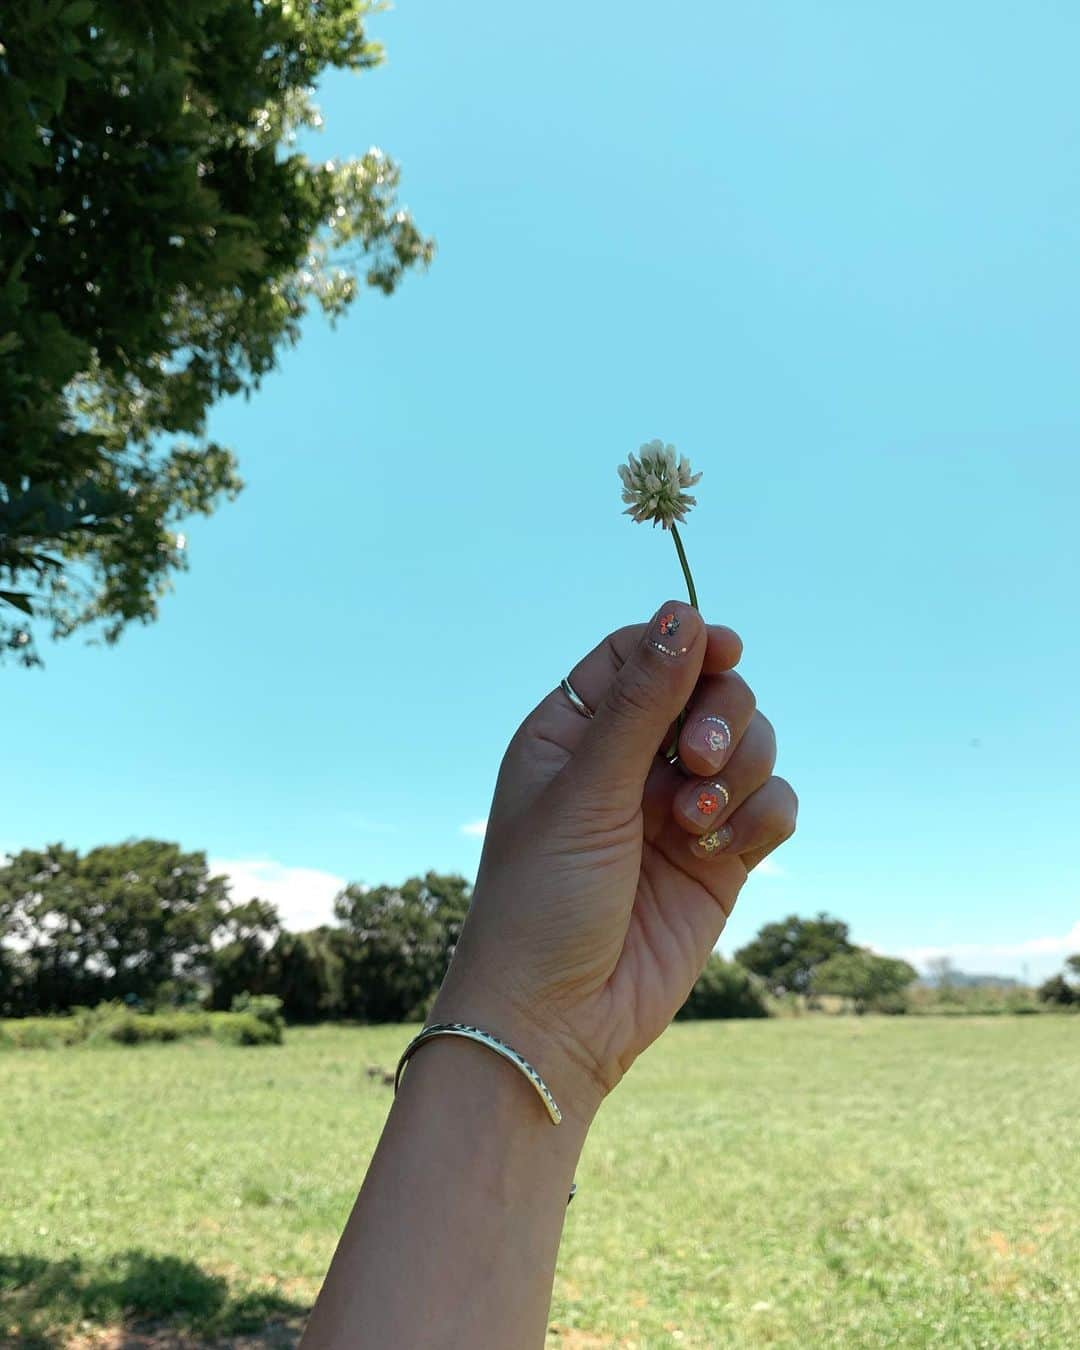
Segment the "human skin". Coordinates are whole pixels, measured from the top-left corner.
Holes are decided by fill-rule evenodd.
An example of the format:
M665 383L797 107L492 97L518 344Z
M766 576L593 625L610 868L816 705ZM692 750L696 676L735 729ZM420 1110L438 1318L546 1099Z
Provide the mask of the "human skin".
M556 689L522 722L501 765L473 900L450 966L426 1023L459 1022L481 1027L514 1047L540 1072L564 1115L556 1126L524 1074L483 1045L443 1035L418 1048L411 1058L302 1342L304 1350L389 1346L405 1350L539 1350L543 1348L558 1248L571 1182L591 1121L633 1062L669 1025L708 959L749 871L794 832L797 802L790 785L772 774L776 753L774 733L735 667L743 646L731 629L706 625L695 609L671 600L647 623L614 632L572 670L570 683L596 716L588 720ZM683 708L678 768L661 757Z

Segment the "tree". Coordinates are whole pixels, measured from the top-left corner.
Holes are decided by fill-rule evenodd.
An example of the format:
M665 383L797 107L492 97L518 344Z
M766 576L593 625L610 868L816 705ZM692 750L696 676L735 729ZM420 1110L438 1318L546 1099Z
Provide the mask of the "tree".
M1041 1001L1062 1006L1080 1005L1080 983L1072 982L1080 976L1080 952L1066 957L1065 964L1066 970L1070 975L1059 974L1049 978L1037 989L1037 996Z
M737 1018L761 1018L769 1016L768 1009L757 981L745 968L714 953L709 958L682 1008L676 1014L676 1020Z
M939 989L947 989L955 987L960 981L959 974L949 956L938 956L928 960L926 964L930 980Z
M1063 975L1059 974L1047 979L1037 990L1037 996L1040 1001L1064 1007L1080 1002L1080 994Z
M802 994L809 992L811 971L834 954L855 950L848 939L849 925L822 912L814 919L803 919L793 914L782 921L765 925L751 942L734 954L737 962L764 979L770 990L776 994L791 992Z
M814 967L810 977L810 988L813 993L839 995L852 1000L856 1012L861 1013L872 1007L894 1010L893 1002L917 977L917 971L907 962L900 959L880 956L864 948L845 952L838 952Z
M370 1022L402 1022L422 1017L433 993L438 989L454 951L471 900L471 887L462 876L428 873L422 878L411 878L399 887L349 885L335 900L335 914L345 930L337 942L342 964L342 1002L344 1015Z
M150 1002L167 982L177 989L200 979L210 959L212 939L228 912L227 879L210 876L204 853L183 853L177 845L150 839L93 849L84 856L57 844L40 851L22 850L0 868L0 938L20 963L22 1011L63 1011L75 1005L127 997Z
M343 986L344 952L352 941L346 932L326 925L305 933L281 933L270 954L270 978L268 986L282 1001L284 1014L291 1021L315 1021L325 1018L338 1018L346 1015Z
M258 899L253 899L233 906L223 915L220 927L227 940L213 951L210 965L211 973L210 1005L213 1010L231 1010L235 997L244 994L259 995L276 992L270 954L272 945L282 930L277 910L271 903Z
M1071 1007L1073 1003L1080 1003L1080 993L1066 980L1064 975L1053 975L1039 986L1036 992L1040 1003L1056 1003L1058 1007Z
M400 170L376 148L351 161L316 163L295 148L297 132L322 125L310 93L325 69L368 70L382 61L382 50L363 31L371 0L165 0L150 6L122 0L7 0L0 15L0 571L0 649L26 664L38 663L32 620L48 620L55 638L85 627L111 643L131 621L151 621L174 573L186 565L185 540L175 526L192 513L209 514L241 486L232 452L204 437L208 408L222 396L253 390L298 332L310 301L334 320L357 296L360 282L390 294L407 270L430 260L434 247L395 200Z

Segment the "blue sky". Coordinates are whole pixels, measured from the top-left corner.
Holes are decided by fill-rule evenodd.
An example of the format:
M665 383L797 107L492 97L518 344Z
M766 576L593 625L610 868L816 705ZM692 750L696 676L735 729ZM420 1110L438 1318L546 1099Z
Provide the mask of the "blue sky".
M404 165L404 199L440 246L434 266L390 300L366 294L336 331L316 319L256 396L218 409L211 432L237 449L248 486L240 500L189 529L191 566L154 627L130 633L118 648L52 647L45 672L8 671L0 847L62 841L81 847L147 834L177 840L227 865L238 887L277 898L295 923L320 919L339 880L394 881L429 867L474 872L497 763L514 726L595 640L681 591L671 540L621 516L616 463L653 436L674 442L704 473L685 535L706 616L743 634L745 674L779 733L779 767L801 795L800 832L747 887L720 947L729 951L772 917L824 908L849 920L856 940L917 957L948 950L966 969L1046 974L1080 946L1078 628L1080 108L1074 89L1080 13L1069 3L872 6L592 3L571 15L481 0L467 8L404 0L372 24L390 62L364 78L332 78L319 93L327 128L311 152L336 159L378 144Z

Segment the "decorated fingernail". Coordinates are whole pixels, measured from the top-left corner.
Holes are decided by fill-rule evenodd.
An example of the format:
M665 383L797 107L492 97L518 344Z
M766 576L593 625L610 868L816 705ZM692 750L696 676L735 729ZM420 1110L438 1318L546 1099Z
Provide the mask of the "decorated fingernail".
M695 750L716 770L721 766L730 748L732 739L730 725L722 718L715 715L707 715L693 723L687 735L688 746Z
M724 851L731 843L733 836L730 826L723 825L714 830L709 832L692 842L692 849L698 856L709 857Z
M653 623L653 634L649 638L650 645L665 655L673 657L681 656L688 651L688 647L679 642L678 635L682 622L674 610L665 608L660 611Z
M714 816L722 809L726 807L729 801L729 793L725 785L719 782L712 782L701 787L696 796L695 805L698 813L706 820L710 817Z

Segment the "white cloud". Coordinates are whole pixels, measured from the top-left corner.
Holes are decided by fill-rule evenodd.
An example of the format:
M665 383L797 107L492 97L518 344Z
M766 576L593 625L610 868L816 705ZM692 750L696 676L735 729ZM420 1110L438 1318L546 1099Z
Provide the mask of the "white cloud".
M753 870L753 875L762 875L772 877L786 877L788 873L786 869L767 856L759 862Z
M473 837L482 838L485 836L487 825L487 818L463 824L460 828L462 834Z
M231 883L231 898L239 903L255 897L270 901L276 906L285 927L293 931L302 931L333 921L333 898L347 883L344 877L313 868L291 867L269 859L211 859L209 864L212 875L226 875Z
M925 946L908 948L903 953L907 959L921 963L933 958L946 956L957 960L999 957L1018 958L1070 954L1080 949L1080 921L1076 921L1067 933L1059 936L1037 937L1014 943L961 943L944 946Z

